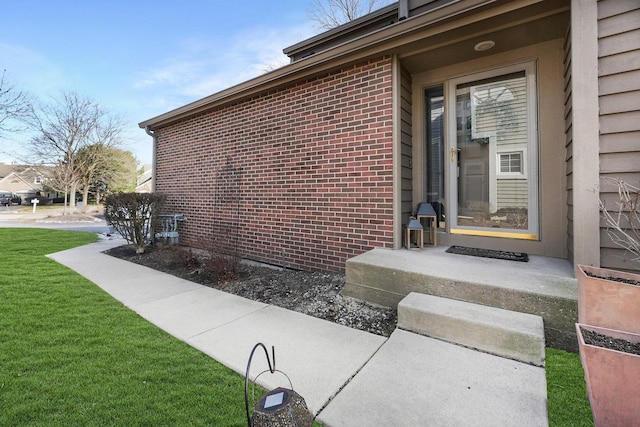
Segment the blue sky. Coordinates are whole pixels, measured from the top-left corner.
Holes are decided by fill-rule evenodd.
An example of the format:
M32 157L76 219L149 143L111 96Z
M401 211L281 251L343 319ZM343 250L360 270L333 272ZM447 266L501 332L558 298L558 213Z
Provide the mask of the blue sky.
M137 123L261 74L269 67L288 63L282 49L318 33L307 13L308 0L244 1L203 0L161 1L138 0L22 0L4 1L0 9L0 70L7 69L6 79L19 89L28 91L45 102L62 91L74 91L92 98L113 113L121 114L126 118L125 149L132 151L142 163L151 163L151 138L138 128ZM9 163L21 152L27 136L12 135L0 142L0 162Z

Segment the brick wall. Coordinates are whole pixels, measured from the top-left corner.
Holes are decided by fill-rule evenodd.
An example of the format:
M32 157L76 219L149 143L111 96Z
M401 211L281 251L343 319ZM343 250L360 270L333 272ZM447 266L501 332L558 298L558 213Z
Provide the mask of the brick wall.
M156 130L157 142L156 190L167 195L166 212L184 213L188 221L180 225L180 242L188 246L232 252L236 248L241 257L308 270L342 270L347 259L375 247L392 247L392 85L390 57L383 57L336 71L269 94L226 107Z

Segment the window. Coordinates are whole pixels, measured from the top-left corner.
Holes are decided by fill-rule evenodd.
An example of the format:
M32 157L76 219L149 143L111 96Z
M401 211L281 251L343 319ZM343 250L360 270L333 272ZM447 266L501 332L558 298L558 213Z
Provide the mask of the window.
M524 177L524 156L522 150L517 152L510 152L502 153L498 154L499 175L507 176L511 176Z

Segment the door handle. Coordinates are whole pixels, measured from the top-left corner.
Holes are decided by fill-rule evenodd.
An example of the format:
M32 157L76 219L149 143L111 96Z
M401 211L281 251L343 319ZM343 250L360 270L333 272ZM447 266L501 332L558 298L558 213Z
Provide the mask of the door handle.
M457 153L461 151L461 149L452 148L450 149L451 153L451 162L452 162L456 161L456 157Z

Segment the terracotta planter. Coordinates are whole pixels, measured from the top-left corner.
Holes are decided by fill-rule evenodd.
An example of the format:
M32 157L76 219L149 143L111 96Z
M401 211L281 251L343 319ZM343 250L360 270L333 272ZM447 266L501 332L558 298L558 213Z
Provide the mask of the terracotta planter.
M582 329L591 330L604 335L624 339L631 342L640 343L640 334L636 334L591 326L578 323L576 327L581 361L584 368L588 394L596 427L605 426L640 426L640 356L586 344L580 331Z
M579 265L576 274L578 285L578 319L579 323L606 328L635 333L640 333L640 286L633 285L613 280L615 278L621 278L629 280L640 281L640 274L628 273L615 270ZM587 276L587 272L599 277ZM600 277L608 277L613 279L605 279Z

